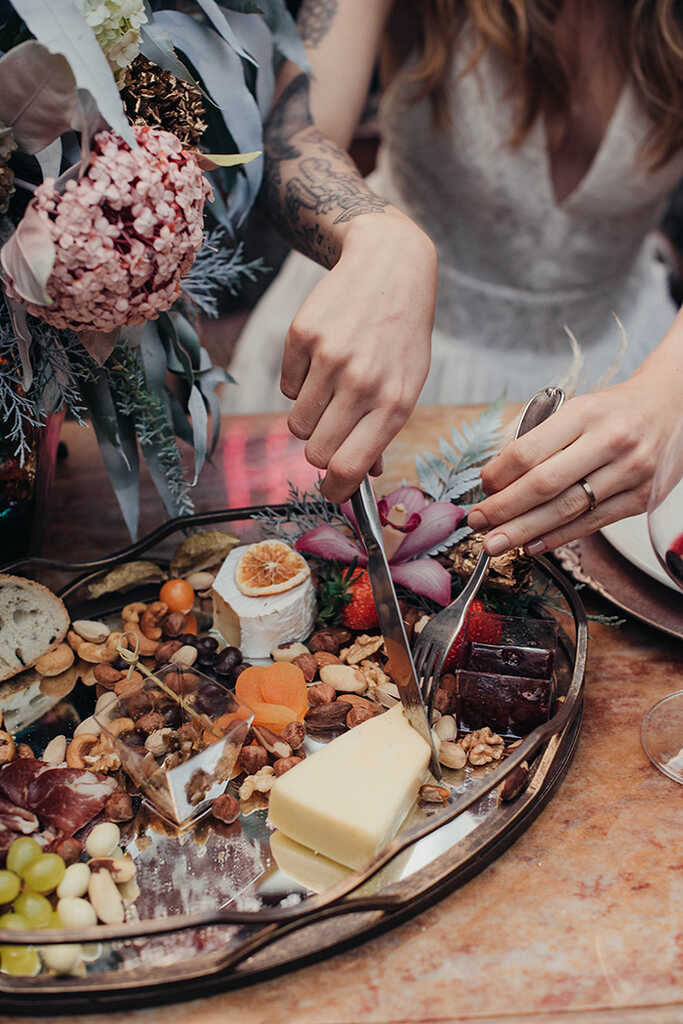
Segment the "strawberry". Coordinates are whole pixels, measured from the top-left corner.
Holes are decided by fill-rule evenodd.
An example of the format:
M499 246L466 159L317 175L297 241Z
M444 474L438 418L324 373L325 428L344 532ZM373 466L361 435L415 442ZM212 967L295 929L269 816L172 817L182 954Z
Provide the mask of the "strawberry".
M350 598L342 613L342 623L355 631L361 631L376 627L379 623L370 581L367 571L363 569L357 571L351 578L349 587Z
M474 641L491 644L497 643L501 636L501 625L498 616L485 610L485 606L481 600L475 599L469 609L464 627L454 641L448 653L442 671L447 671L456 665L462 648L465 641L470 642Z
M332 563L319 570L318 621L324 624L343 624L352 629L362 631L376 627L378 622L370 581L366 570L357 568L355 564L344 568Z

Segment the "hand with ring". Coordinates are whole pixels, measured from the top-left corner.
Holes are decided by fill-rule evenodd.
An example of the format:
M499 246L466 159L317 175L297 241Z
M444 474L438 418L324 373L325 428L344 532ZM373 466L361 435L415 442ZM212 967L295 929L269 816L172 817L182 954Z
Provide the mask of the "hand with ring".
M484 546L493 557L520 545L533 556L591 533L612 522L645 511L658 458L681 415L681 382L645 365L627 381L601 391L571 399L549 419L520 438L509 443L482 471L482 485L488 496L470 511L467 522L475 531L485 533Z

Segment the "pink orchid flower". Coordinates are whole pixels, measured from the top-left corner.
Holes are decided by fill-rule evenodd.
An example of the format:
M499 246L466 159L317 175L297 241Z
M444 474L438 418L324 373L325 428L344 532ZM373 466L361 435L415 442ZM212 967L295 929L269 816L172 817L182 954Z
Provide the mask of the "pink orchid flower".
M377 503L383 530L384 544L394 582L431 599L443 606L449 603L451 595L451 576L439 562L424 553L443 541L455 530L465 515L464 509L449 502L430 502L418 487L403 486L398 488ZM359 566L367 565L367 555L359 538L357 523L349 501L339 507L354 528L355 536L327 524L309 530L298 539L295 546L298 551L347 564L356 561Z

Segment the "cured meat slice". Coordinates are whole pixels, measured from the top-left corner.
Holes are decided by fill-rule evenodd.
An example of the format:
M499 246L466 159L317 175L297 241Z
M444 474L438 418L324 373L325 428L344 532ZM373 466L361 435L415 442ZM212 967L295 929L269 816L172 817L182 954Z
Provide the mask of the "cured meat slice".
M33 780L44 771L49 770L50 766L45 763L33 758L18 758L4 766L0 771L0 796L4 796L13 804L23 808L32 809L28 802L28 787Z
M101 811L108 797L116 788L115 780L94 772L70 768L52 768L34 775L28 786L26 806L37 814L41 822L51 826L68 836L79 830Z
M16 832L28 835L35 832L39 829L40 825L39 821L36 815L30 811L24 809L1 797L0 798L0 827Z

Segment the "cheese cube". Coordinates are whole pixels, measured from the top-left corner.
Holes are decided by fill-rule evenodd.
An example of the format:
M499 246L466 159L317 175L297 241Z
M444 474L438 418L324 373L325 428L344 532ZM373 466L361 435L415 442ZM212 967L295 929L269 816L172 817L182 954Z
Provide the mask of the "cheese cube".
M340 863L356 869L365 866L382 847L393 838L416 799L431 757L428 744L409 723L400 705L352 729L317 751L276 780L270 795L269 819L272 825L297 842Z
M282 593L256 597L246 596L239 589L235 581L235 571L247 547L243 545L233 549L225 560L214 582L212 591L214 628L220 633L227 645L239 647L245 658L266 658L278 644L304 639L313 631L316 609L314 587L310 575L303 582Z

